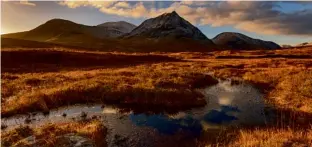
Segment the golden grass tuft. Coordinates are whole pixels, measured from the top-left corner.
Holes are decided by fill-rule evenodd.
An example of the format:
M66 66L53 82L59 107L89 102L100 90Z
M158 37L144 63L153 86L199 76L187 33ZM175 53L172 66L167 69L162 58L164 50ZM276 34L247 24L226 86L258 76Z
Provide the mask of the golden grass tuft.
M267 127L269 128L251 128L253 129L235 128L227 129L214 132L204 132L198 142L197 146L214 147L218 146L237 147L306 147L311 146L312 142L312 129L310 128L305 130L301 129L299 130L287 128Z
M297 130L287 129L257 129L255 130L246 130L248 131L242 130L240 131L237 140L233 141L230 146L236 147L269 147L267 146L274 147L303 147L312 145L312 130L310 129L304 131L300 130L296 131Z

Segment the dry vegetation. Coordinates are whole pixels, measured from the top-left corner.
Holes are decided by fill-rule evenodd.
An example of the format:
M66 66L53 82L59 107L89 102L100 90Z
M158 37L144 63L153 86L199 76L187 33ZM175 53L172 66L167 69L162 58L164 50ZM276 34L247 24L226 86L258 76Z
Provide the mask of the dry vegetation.
M185 70L183 66L176 68L175 64L169 61L178 61L179 60L158 56L149 56L119 55L126 57L115 59L117 55L103 55L104 57L115 60L105 60L111 64L104 63L99 66L103 69L83 70L79 70L69 71L56 68L60 72L45 72L15 73L29 71L24 69L29 67L13 68L16 70L9 72L2 73L2 116L6 116L34 111L49 111L49 109L71 104L90 102L101 102L112 103L127 106L133 106L133 108L146 109L163 111L168 110L178 110L205 105L205 101L201 98L203 97L194 89L216 83L217 81L209 76L203 74L203 72L190 70ZM169 62L157 64L148 64L133 66L131 62L139 61L141 57L154 62L160 60ZM28 65L36 66L36 69L41 69L40 62L39 62L28 60ZM111 68L117 61L127 67ZM18 65L27 62L18 60L13 65ZM5 62L11 64L2 66L6 67L12 66L13 62ZM44 66L56 66L54 62ZM43 59L52 60L49 58L40 58ZM77 65L78 63L87 61L77 61ZM176 64L184 64L181 61ZM12 59L4 57L6 60ZM36 65L31 63L36 62ZM152 57L159 57L153 59Z
M107 53L89 53L88 58L81 58L80 52L63 53L62 63L46 62L45 58L41 58L42 65L36 60L19 59L11 64L7 61L15 59L13 54L8 50L2 52L2 59L6 59L7 62L2 61L2 71L1 84L2 88L1 111L2 117L35 111L48 111L52 108L78 103L93 102L111 103L134 109L139 107L143 111L173 111L204 105L205 103L196 89L205 86L217 83L209 76L204 74L209 73L220 78L231 78L248 81L261 89L266 95L265 99L268 104L273 106L278 111L285 114L285 120L291 121L291 123L270 128L250 129L238 129L223 135L223 140L217 140L222 147L222 142L234 146L310 146L312 137L311 128L306 127L312 122L312 48L302 48L298 49L269 51L218 51L207 53L173 53L169 54L157 53L143 54ZM206 141L206 145L217 146L218 142L212 143ZM287 128L290 124L297 124L296 128ZM92 68L87 66L89 60ZM64 59L69 54L70 59ZM134 62L137 58L141 62ZM301 131L304 127L308 131ZM297 126L302 128L296 131ZM10 53L10 58L5 58ZM122 59L116 58L122 55ZM38 54L43 54L37 50ZM234 133L235 137L230 135Z
M232 145L233 146L242 146L242 145L246 147L261 146L265 147L268 146L276 146L297 147L301 147L308 146L312 145L312 131L311 129L302 131L303 130L297 131L289 129L263 129L261 130L255 130L241 131L238 140L234 141Z
M220 131L218 135L212 134L207 132L201 137L199 142L197 146L214 147L218 146L237 147L310 147L312 144L312 129L300 130L296 130L288 128L264 128L260 129L258 128L256 129L242 129L226 130Z
M6 132L1 135L1 146L26 146L24 147L31 146L51 147L58 146L67 146L72 145L71 141L74 141L66 137L65 133L66 134L74 136L82 137L88 139L90 139L92 144L96 146L101 147L106 146L105 138L106 136L107 130L100 121L96 120L90 120L86 121L78 122L74 122L59 124L47 124L41 127L37 128L31 128L27 126L22 126L12 130Z
M236 77L244 80L253 83L261 89L267 93L266 98L268 103L272 104L276 107L281 108L291 109L297 111L301 111L311 113L312 111L312 104L311 106L312 98L312 58L308 59L276 58L278 59L266 58L256 59L242 59L231 62L231 65L223 64L223 67L229 66L229 68L221 68L214 72L215 76L222 78L231 78ZM305 56L311 54L311 49L302 49L300 54L302 54ZM285 49L285 53L281 51L276 51L276 54L283 54L287 53L294 55L295 54ZM222 63L225 63L230 59L221 59L225 62ZM295 51L298 53L298 50Z

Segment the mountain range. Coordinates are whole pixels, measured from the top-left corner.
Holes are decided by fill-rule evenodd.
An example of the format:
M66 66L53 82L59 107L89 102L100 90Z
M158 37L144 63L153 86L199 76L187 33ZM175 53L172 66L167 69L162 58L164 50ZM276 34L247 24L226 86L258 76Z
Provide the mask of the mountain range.
M0 36L3 38L7 38L27 40L65 45L80 46L78 47L93 48L111 50L123 48L127 48L134 51L138 49L154 51L167 51L171 50L180 51L203 51L211 49L218 49L222 48L227 49L278 49L281 47L272 41L264 41L259 39L255 39L242 34L229 32L222 33L213 38L212 40L208 38L196 27L173 11L170 13L165 13L157 17L148 19L146 20L138 26L132 24L124 21L112 22L108 22L94 26L89 26L75 23L67 20L59 19L53 19L29 31L7 34ZM177 49L172 49L174 46ZM170 44L171 48L167 45Z

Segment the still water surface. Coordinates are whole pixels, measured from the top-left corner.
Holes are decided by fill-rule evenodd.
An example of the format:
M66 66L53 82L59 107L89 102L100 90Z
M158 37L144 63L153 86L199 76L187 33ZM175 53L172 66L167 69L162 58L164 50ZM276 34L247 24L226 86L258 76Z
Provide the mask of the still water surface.
M178 141L182 141L193 140L201 135L203 131L213 131L231 126L248 125L263 125L268 122L270 117L265 116L264 110L265 106L262 93L258 90L249 84L245 83L238 83L234 84L229 80L224 80L213 86L200 90L205 96L207 103L205 107L192 109L187 111L182 111L176 114L135 114L131 112L125 113L122 112L117 108L110 106L92 105L93 106L79 105L60 108L56 110L52 110L49 115L45 116L38 114L29 117L32 120L28 125L36 127L49 122L53 123L73 121L81 119L81 113L83 112L87 113L87 117L97 116L103 121L104 125L108 128L109 132L107 139L109 146L160 146L168 144L174 144ZM25 119L30 116L21 115L2 119L2 123L8 125L8 130L25 123ZM62 116L65 112L66 117Z

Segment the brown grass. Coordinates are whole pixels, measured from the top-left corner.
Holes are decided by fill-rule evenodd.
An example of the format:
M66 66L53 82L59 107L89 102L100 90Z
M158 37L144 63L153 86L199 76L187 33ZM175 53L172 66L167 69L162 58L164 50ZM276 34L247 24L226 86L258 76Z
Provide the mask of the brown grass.
M289 129L263 129L259 130L254 130L240 131L240 133L238 139L233 142L231 146L235 146L252 147L256 146L261 147L273 146L280 147L284 146L287 147L301 147L308 146L312 145L312 131L311 129L302 131L302 130L298 131Z
M18 74L4 73L2 80L2 116L7 116L20 113L25 113L33 111L49 111L49 109L72 104L90 102L99 102L112 103L142 109L148 109L157 108L157 111L161 111L170 110L175 111L188 108L205 105L205 101L202 99L202 95L195 91L194 89L217 83L217 81L209 76L205 75L198 71L187 71L182 68L168 67L173 69L168 70L164 69L164 65L172 63L163 63L165 64L146 65L117 69L106 69L86 71L78 71L51 73L40 73ZM11 80L14 75L17 79Z
M312 101L312 97L311 93L312 87L311 83L312 71L310 64L312 60L301 59L296 60L288 59L278 59L274 60L270 59L264 59L258 60L253 61L247 61L250 63L239 62L244 68L234 68L219 69L214 72L215 76L222 78L236 77L250 82L254 84L266 92L266 99L269 103L273 104L277 107L282 108L288 108L300 111L308 112L312 112L312 105L310 105Z
M303 119L311 120L312 112L312 59L309 57L312 52L312 48L301 48L299 49L268 51L219 51L208 53L173 53L167 54L161 53L137 54L137 56L158 55L179 59L172 62L164 61L144 63L132 65L126 64L128 60L121 61L124 66L114 66L114 62L107 61L113 67L104 65L81 69L77 68L58 68L54 71L31 72L23 69L18 72L13 72L12 68L8 67L1 77L2 91L1 96L2 116L7 116L34 111L47 111L52 108L78 103L95 102L113 103L134 108L140 108L146 111L157 108L164 111L173 110L179 110L196 106L203 106L205 103L194 89L217 83L209 76L204 76L207 72L219 78L229 78L247 81L255 85L266 94L265 99L267 104L271 105L282 114L285 113L284 119L291 121L292 123L264 128L255 129L255 128L248 129L240 128L231 132L227 131L218 139L212 138L213 142L208 138L201 144L209 146L222 146L222 142L226 146L307 146L311 145L311 128L306 131L302 131L308 124L302 125L299 123ZM91 53L100 56L107 56L107 53ZM290 129L286 128L290 124L296 124L296 127ZM234 55L242 58L231 59ZM131 54L119 53L126 56ZM299 115L294 117L292 114ZM273 54L275 58L271 58ZM54 62L51 66L55 66ZM222 56L222 59L217 57Z
M146 54L144 55L128 54L100 53L88 52L70 51L54 49L28 50L20 50L18 49L10 50L5 49L1 51L2 59L2 72L7 73L23 73L46 72L71 71L74 70L89 70L103 68L118 68L138 65L143 64L147 64L163 62L176 62L181 60L161 55L150 55Z
M253 129L232 129L219 131L216 136L216 131L212 134L208 132L204 133L202 137L201 137L197 146L214 147L218 146L237 147L308 147L312 145L312 129L300 130L296 130L288 128L257 128Z
M50 66L55 67L57 62L66 70L59 68L57 72L48 72L44 70L40 73L34 73L27 70L20 69L21 73L7 72L14 68L9 67L9 62L5 62L2 66L10 68L2 74L2 112L3 116L30 111L41 110L46 111L52 108L75 103L104 101L117 103L146 105L151 104L162 109L171 106L184 107L187 103L188 107L203 105L202 101L194 90L198 85L202 86L216 83L214 80L202 74L209 73L213 73L216 77L223 78L236 78L246 80L254 84L267 93L266 100L272 104L279 108L293 109L297 111L312 112L311 100L311 81L312 59L265 58L249 59L214 59L221 54L230 56L239 54L239 51L220 51L213 54L199 53L179 53L167 54L171 57L183 59L183 62L173 59L167 59L164 54L158 53L155 55L139 53L138 55L122 53L123 54L93 53L89 55L80 51L76 52L68 51L57 51L57 55L61 52L79 57L71 62L79 64L85 58L95 64L103 64L95 62L102 60L106 61L105 65L99 66L95 66L96 69L81 69L66 67L66 62L65 63L48 59ZM284 54L293 53L299 55L305 55L310 53L312 49L308 48L302 49L294 49L294 51L285 50L269 51L242 51L241 56L248 56L261 55L267 52L271 54ZM15 65L22 63L28 66L36 62L20 60L17 60ZM7 51L11 56L13 61L16 53L22 51ZM129 62L136 62L141 61L139 65L129 66ZM41 58L43 61L35 63L40 65L47 58ZM124 66L115 65L115 60ZM7 54L3 54L1 58L6 59ZM83 53L89 56L82 58ZM43 54L36 50L35 54ZM47 56L49 51L43 51ZM152 58L160 55L161 58ZM165 63L153 63L155 61ZM151 63L144 64L144 61ZM55 54L54 50L51 54ZM83 63L87 66L87 62ZM23 57L26 60L27 56Z
M100 121L96 120L89 120L87 121L79 122L75 122L59 124L47 124L43 126L36 128L31 128L27 126L22 126L17 128L1 134L1 142L2 146L28 146L32 145L46 147L60 146L64 146L68 145L69 141L65 139L60 136L67 134L73 134L91 139L94 145L101 147L108 145L105 140L107 130ZM35 144L31 144L25 138L30 137L30 136L34 137L36 142Z

